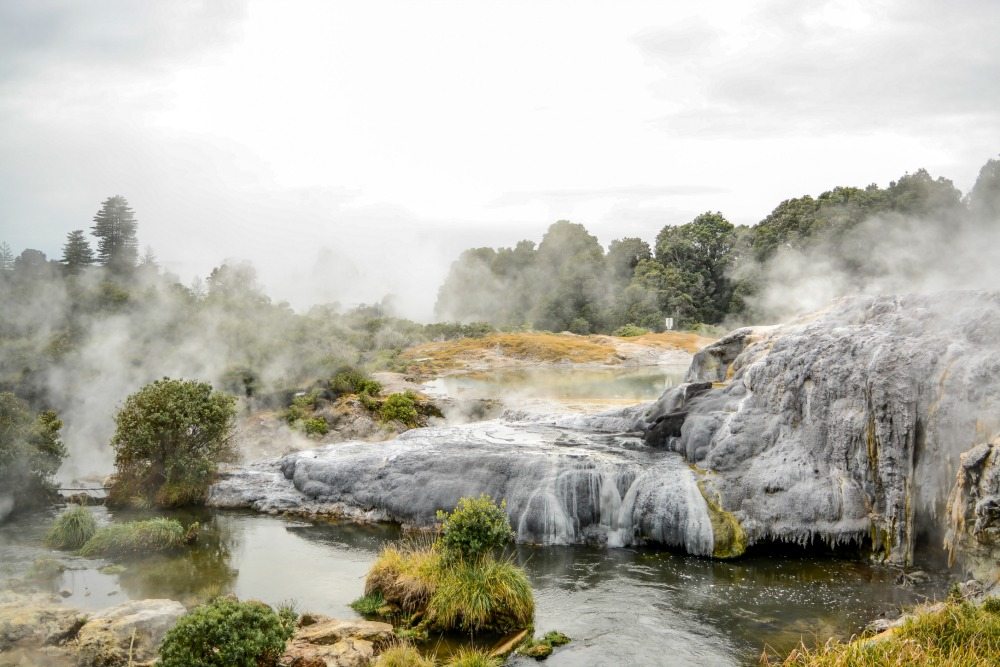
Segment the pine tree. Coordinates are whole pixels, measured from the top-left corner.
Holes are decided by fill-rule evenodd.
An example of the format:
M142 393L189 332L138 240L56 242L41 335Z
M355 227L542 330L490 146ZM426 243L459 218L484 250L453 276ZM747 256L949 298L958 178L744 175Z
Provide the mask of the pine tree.
M98 240L97 256L100 263L114 271L121 272L129 271L135 267L138 253L138 244L136 236L137 222L133 211L124 197L116 195L104 201L101 208L94 218L95 224L92 228L92 233Z
M67 235L67 240L63 250L63 257L61 261L66 267L67 273L71 275L77 275L83 271L85 267L93 264L95 260L94 255L89 243L85 237L83 230L74 230Z
M0 242L0 272L4 272L11 271L13 268L14 259L13 254L9 246L6 242Z

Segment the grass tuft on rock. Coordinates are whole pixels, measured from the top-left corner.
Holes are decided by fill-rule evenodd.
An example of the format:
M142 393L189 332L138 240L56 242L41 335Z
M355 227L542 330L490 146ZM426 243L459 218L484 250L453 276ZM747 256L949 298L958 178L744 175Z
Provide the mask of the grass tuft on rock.
M154 552L176 549L190 542L194 533L197 529L197 523L187 530L176 520L161 518L147 520L114 524L100 528L80 549L80 555L86 557L124 557L144 555Z
M386 602L381 593L376 591L373 595L365 595L351 602L349 606L358 613L364 616L372 616L377 615L380 609L385 606Z
M73 550L80 549L98 530L96 521L91 512L84 507L79 505L74 506L60 514L48 531L45 540L47 546L58 549Z
M491 656L488 652L476 649L468 648L463 648L456 653L445 663L445 667L500 667L503 661L499 658Z
M418 649L411 645L404 643L384 650L373 663L374 667L435 667L435 662L431 659L423 656Z
M924 667L986 667L1000 664L1000 613L993 611L994 605L977 605L967 602L951 601L936 609L919 610L900 627L872 637L844 643L831 640L821 647L810 649L804 646L794 650L784 660L773 660L765 655L760 663L766 667L871 667L886 665L920 665Z

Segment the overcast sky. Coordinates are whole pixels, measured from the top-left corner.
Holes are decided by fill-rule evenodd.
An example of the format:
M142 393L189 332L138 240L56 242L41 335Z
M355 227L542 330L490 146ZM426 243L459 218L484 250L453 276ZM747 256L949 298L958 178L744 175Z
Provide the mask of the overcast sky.
M370 301L392 291L407 316L429 317L437 287L455 256L465 247L538 240L548 224L564 217L584 224L604 243L626 235L652 240L662 225L684 223L703 210L720 210L734 223L754 224L785 198L845 185L882 184L923 166L967 191L984 161L1000 152L1000 2L919 0L802 2L462 1L256 2L62 2L3 0L0 4L0 237L14 249L39 248L57 259L67 231L88 227L103 198L122 193L138 213L140 242L186 282L230 257L254 261L269 292L298 306L321 300Z

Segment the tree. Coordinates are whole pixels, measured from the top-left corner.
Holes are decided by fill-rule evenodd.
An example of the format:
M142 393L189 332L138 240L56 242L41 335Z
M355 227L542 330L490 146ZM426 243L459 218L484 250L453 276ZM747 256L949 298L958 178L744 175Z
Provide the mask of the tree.
M235 400L231 395L214 391L208 383L163 378L145 386L139 391L129 396L116 417L116 431L111 442L116 454L116 474L108 497L111 504L149 503L169 507L202 503L220 462L233 455L232 441L235 413Z
M14 257L9 245L5 242L0 242L0 272L7 272L13 270L14 261Z
M62 262L66 268L66 272L70 275L77 275L82 272L84 268L94 263L95 259L94 255L89 243L85 237L83 230L75 230L68 233L66 244L64 245Z
M136 265L138 252L138 242L136 236L137 222L133 211L124 197L117 195L106 199L94 219L93 234L98 240L98 260L100 264L118 273L127 272Z
M727 275L729 270L736 238L734 226L719 213L705 212L686 225L664 227L656 238L655 257L664 267L677 271L668 278L672 289L687 289L695 306L693 317L702 322L715 323L721 321L728 311L731 294L731 286Z
M975 183L968 196L969 207L974 216L983 221L995 223L1000 221L1000 160L990 159L981 169Z
M54 493L52 478L67 453L59 437L62 424L54 412L46 411L34 416L27 404L10 392L1 392L0 397L0 520L6 517L10 512L33 507L50 500Z

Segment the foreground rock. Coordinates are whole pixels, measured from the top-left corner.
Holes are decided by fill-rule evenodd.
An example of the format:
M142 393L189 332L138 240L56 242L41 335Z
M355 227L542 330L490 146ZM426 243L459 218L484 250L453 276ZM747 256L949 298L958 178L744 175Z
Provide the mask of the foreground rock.
M434 510L451 508L460 496L482 493L505 499L519 541L553 543L604 541L610 544L661 543L701 555L736 556L754 542L781 542L868 545L882 560L904 566L912 563L919 536L936 551L954 522L952 544L984 561L997 562L998 495L995 456L975 448L1000 436L1000 293L960 293L843 299L823 311L779 326L739 329L697 354L684 384L667 392L654 405L597 415L537 417L509 414L505 419L458 427L415 430L387 443L348 443L299 453L233 473L212 489L210 502L222 506L336 515L423 525L434 523ZM957 483L963 489L950 514L945 507ZM968 467L960 464L959 455L971 449Z
M86 621L86 616L78 610L66 607L51 601L46 596L26 596L5 594L0 599L0 652L23 648L35 648L45 646L59 646L75 638L79 630Z
M82 667L111 667L152 664L156 659L160 645L166 633L186 612L184 606L174 600L150 599L127 602L93 614L80 629L76 642L77 663Z
M361 620L341 620L319 617L316 621L299 629L290 641L285 653L278 662L281 667L367 667L380 650L392 642L395 637L392 626L386 623Z

